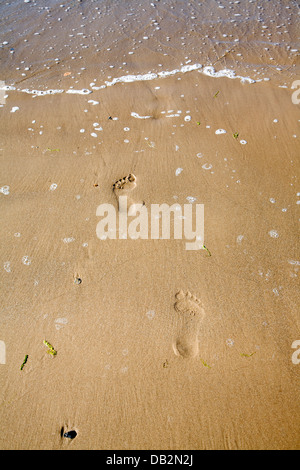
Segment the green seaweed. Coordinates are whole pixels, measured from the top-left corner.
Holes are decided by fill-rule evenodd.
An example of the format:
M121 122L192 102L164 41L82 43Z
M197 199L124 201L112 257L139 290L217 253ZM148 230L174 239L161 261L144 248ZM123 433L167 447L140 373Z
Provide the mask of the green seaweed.
M54 348L48 341L44 340L43 342L49 349L48 348L47 353L53 356L53 357L57 355L57 351Z
M213 97L216 98L220 92L219 90L218 90Z
M53 349L49 349L48 348L47 353L53 356L56 356L57 355L57 351Z
M53 151L58 152L61 150L59 149L52 149L48 147L46 150L46 151L55 152Z
M210 369L212 367L208 365L207 362L202 359L200 359L203 365L208 368Z
M256 351L250 354L243 353L239 354L243 357L245 357L249 358L253 356L255 353L256 355Z
M233 135L234 138L237 139L238 139L239 135L238 131L237 133L236 131Z
M203 248L207 251L209 256L212 256L210 250L204 245L203 244Z
M200 127L201 123L200 121L199 121L197 121L197 125L199 125Z
M20 370L23 370L24 367L27 362L28 358L28 354L27 356L26 354L23 362L20 368Z

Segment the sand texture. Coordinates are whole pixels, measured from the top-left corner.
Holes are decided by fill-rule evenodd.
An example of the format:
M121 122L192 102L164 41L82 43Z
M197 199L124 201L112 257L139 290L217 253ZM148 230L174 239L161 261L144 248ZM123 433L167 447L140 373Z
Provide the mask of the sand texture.
M300 370L299 297L299 154L299 104L293 102L293 82L300 76L295 41L296 4L292 2L228 2L220 2L144 1L117 1L65 2L64 8L56 1L0 3L1 24L0 45L2 100L0 111L0 197L1 219L0 277L1 289L0 330L0 449L299 449L299 374ZM99 205L110 204L121 217L120 196L127 196L128 204L149 212L152 204L204 204L205 250L186 250L186 239L150 239L139 239L123 238L100 240L96 233ZM64 435L75 430L77 434L72 440Z

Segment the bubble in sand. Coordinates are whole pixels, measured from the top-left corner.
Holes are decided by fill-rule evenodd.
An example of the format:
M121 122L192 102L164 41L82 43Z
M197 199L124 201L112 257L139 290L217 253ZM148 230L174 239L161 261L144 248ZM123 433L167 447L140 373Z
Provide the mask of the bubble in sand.
M270 232L269 230L269 235L273 238L278 238L279 236L278 232L275 230L271 230Z
M183 170L183 168L177 168L175 172L176 176L178 176Z
M51 185L49 189L51 191L52 191L56 190L57 186L57 185L58 184L55 183L51 184Z
M131 114L132 117L140 119L148 119L152 117L150 116L141 116L137 113L133 112Z
M225 134L227 133L227 131L223 129L217 129L215 132L216 135Z
M240 140L240 142L242 145L246 145L247 143L247 141L245 140Z
M63 242L67 244L72 242L75 241L75 238L71 237L66 237L68 238L64 238L63 241Z
M93 105L94 106L99 104L99 102L94 100L89 100L88 103Z
M68 94L77 94L86 95L92 93L92 91L87 89L78 90L72 89L70 89L65 92Z
M148 318L149 319L153 319L155 315L155 311L153 310L149 310L146 314Z
M57 318L55 321L55 328L58 330L62 328L64 328L62 327L68 323L68 320L65 318Z
M31 259L27 256L23 256L22 261L23 264L26 265L30 265L31 263Z
M212 164L204 163L206 164L202 165L202 168L206 170L208 170L212 168Z
M0 188L0 193L3 193L5 195L9 195L9 188L11 187L7 186L4 186Z
M10 272L11 272L10 262L8 261L4 263L4 270L9 273Z
M300 266L300 261L294 260L288 260L288 263L292 265Z
M191 116L188 115L184 117L184 119L186 122L191 121Z

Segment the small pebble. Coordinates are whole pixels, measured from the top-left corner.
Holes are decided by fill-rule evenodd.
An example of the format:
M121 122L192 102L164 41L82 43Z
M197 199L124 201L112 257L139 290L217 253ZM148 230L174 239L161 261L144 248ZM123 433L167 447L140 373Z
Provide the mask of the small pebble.
M70 430L72 431L65 432L63 435L63 437L71 439L73 439L77 436L77 432L74 430Z

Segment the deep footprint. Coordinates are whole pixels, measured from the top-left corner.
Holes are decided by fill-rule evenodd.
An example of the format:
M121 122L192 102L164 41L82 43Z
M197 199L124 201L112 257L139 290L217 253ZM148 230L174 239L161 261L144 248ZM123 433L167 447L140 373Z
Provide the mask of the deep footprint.
M136 185L136 178L134 174L130 174L123 178L122 178L113 184L113 191L117 198L119 206L119 210L122 211L123 209L121 205L119 200L120 196L126 196L127 198L127 207L129 207L134 202L131 197L131 191L135 189Z
M182 325L180 332L173 346L174 352L177 356L179 355L185 358L197 357L199 349L198 336L201 323L205 315L205 312L202 303L194 296L189 292L185 293L181 290L175 296L177 300L174 305L175 310L181 315Z

